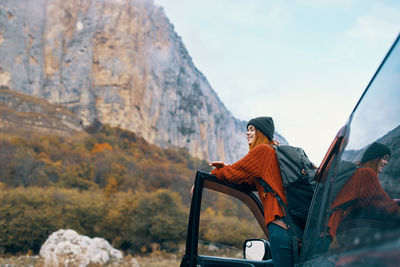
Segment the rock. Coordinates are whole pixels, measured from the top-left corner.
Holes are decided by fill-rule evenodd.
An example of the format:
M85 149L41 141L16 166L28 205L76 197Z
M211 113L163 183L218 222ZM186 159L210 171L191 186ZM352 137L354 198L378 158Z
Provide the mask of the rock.
M115 263L123 260L123 256L122 252L112 247L105 239L96 237L92 239L86 236L80 235L75 231L70 229L62 229L51 234L42 246L40 250L40 256L44 258L44 267L57 266L87 266L90 264L97 264L102 265ZM136 259L131 259L131 266L138 266Z
M84 129L81 124L79 119L75 114L65 107L58 105L54 105L42 99L24 94L14 91L0 88L0 132L5 133L17 134L24 136L29 136L33 133L40 134L53 134L63 136L71 136Z
M21 0L19 1L0 1L0 88L5 88L45 99L52 104L64 105L77 115L84 127L96 121L129 130L142 137L147 141L162 148L185 147L193 156L207 160L223 160L228 163L232 163L245 155L248 151L245 134L247 122L236 119L224 105L205 77L195 66L182 41L165 15L163 9L155 5L153 1L133 0L110 1L104 0L91 1L69 0ZM285 145L284 139L277 135L278 140Z

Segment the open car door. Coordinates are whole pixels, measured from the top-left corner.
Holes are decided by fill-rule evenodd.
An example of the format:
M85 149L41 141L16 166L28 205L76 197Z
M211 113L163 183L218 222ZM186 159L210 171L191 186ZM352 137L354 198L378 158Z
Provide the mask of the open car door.
M255 218L262 234L264 238L268 237L268 232L264 222L264 218L262 205L258 197L254 194L249 186L223 183L219 181L211 174L199 171L196 175L189 219L188 226L186 248L185 254L181 263L181 267L198 266L254 266L273 266L268 244L263 250L261 260L246 259L243 249L240 257L202 255L199 252L199 239L200 217L202 208L203 192L206 189L228 195L243 203L253 215L249 217ZM246 239L242 241L246 244ZM253 238L251 235L247 238Z

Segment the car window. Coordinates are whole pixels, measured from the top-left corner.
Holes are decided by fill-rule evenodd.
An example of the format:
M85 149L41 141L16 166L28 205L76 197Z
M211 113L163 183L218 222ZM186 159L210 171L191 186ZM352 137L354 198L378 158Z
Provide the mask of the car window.
M363 96L350 117L346 127L348 134L344 141L348 143L336 155L327 171L327 178L319 183L315 196L305 243L306 249L303 256L308 257L322 253L330 253L368 246L386 241L400 236L400 207L397 200L400 196L400 70L400 46L397 40L372 80Z
M246 239L255 238L259 238L266 239L265 235L254 216L245 204L234 198L225 194L213 191L208 189L204 189L203 196L202 207L200 217L198 254L203 255L236 258L243 259L243 244Z

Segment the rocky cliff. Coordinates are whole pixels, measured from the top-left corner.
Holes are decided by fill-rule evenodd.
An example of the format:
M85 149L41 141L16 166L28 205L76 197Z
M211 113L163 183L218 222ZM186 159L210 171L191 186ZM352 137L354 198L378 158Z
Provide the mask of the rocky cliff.
M148 141L161 147L186 147L193 155L203 159L211 160L222 159L232 163L247 152L244 132L246 124L242 121L235 119L219 99L204 76L194 65L180 38L164 14L162 8L156 6L149 0L0 0L0 87L6 87L19 92L42 98L51 103L65 106L78 116L84 126L95 120L132 131L142 136ZM278 140L285 143L284 139L278 135Z
M0 133L16 134L23 136L29 136L33 133L38 134L53 134L63 136L71 136L83 130L82 124L78 117L65 107L58 105L53 105L42 99L26 95L18 92L5 89L0 89Z

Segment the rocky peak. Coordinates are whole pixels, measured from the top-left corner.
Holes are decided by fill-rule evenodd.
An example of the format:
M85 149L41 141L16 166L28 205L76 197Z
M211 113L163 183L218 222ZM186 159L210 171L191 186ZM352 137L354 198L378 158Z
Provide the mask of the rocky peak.
M121 0L117 1L95 0L21 0L21 1L0 1L0 86L45 99L51 103L66 106L78 116L84 125L88 125L95 120L132 131L142 136L148 141L161 147L185 147L195 156L203 159L212 160L222 159L228 162L232 162L243 156L247 150L244 134L246 123L233 117L220 100L204 76L194 65L184 45L161 8L154 5L152 1L140 0ZM278 137L284 143L285 139Z

